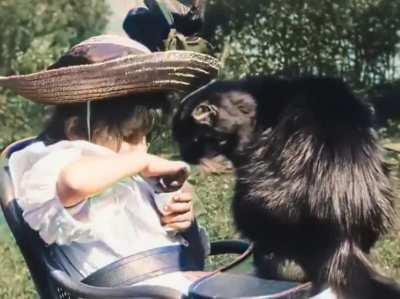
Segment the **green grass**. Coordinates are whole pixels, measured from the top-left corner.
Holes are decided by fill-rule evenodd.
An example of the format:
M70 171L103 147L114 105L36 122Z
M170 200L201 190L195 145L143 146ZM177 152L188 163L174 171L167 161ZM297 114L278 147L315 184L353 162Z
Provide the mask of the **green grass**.
M205 175L195 170L189 181L194 185L197 195L202 200L196 203L196 207L199 223L207 228L211 240L217 240L233 238L238 236L233 227L230 209L230 200L232 195L233 177L230 175ZM22 257L8 233L3 229L0 233L0 274L0 298L36 298L32 283L23 261ZM400 230L396 229L389 235L378 243L372 254L372 259L375 265L385 273L400 280ZM231 257L223 258L209 260L209 268L214 268L227 261Z
M0 298L9 299L25 299L38 298L34 288L33 283L30 277L22 256L17 248L17 246L4 226L2 226L0 230L0 282Z

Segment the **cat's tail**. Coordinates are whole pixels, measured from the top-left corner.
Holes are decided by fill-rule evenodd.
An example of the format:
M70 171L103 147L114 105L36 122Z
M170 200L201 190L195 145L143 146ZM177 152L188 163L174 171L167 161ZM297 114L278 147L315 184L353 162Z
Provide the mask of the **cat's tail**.
M345 241L341 246L340 250L331 258L328 268L328 282L338 296L339 299L400 299L400 285L395 282L394 280L387 278L376 271L369 262L367 258L362 251L356 245L352 244L348 241Z

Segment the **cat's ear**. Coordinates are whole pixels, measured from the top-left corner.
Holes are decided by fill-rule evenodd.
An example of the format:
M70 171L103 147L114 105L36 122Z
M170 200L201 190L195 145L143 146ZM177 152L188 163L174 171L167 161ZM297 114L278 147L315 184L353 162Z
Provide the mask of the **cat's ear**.
M192 116L195 121L200 124L206 125L213 126L216 124L218 117L218 108L214 105L202 103L196 107L192 113Z

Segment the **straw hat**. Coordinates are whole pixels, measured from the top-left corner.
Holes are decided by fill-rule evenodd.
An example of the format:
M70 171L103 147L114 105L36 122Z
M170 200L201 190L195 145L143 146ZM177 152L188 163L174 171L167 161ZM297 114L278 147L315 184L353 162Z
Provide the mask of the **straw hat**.
M91 101L95 101L137 93L163 91L189 91L206 83L218 74L218 61L210 56L188 51L170 51L153 53L141 44L128 38L110 35L101 35L87 40L74 47L56 63L47 70L27 75L21 75L6 77L0 77L0 86L8 88L30 100L45 104L64 104ZM69 66L59 68L59 65Z

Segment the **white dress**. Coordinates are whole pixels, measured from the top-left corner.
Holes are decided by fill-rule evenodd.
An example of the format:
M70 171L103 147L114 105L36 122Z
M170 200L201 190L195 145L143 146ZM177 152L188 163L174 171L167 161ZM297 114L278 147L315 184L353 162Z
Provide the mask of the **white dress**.
M104 192L87 200L75 207L68 209L63 207L57 196L56 185L59 173L67 165L85 155L97 155L102 156L116 154L107 148L84 141L63 141L47 146L40 142L35 143L11 155L9 165L18 203L23 211L23 217L32 229L36 230L44 241L48 244L58 243L71 262L84 277L105 266L121 258L146 250L169 245L186 244L182 237L167 233L160 223L160 219L153 202L155 194L149 184L139 177L132 177L119 182ZM191 282L184 277L179 271L148 280L142 283L172 287L185 294ZM208 241L202 229L203 244L207 247Z

